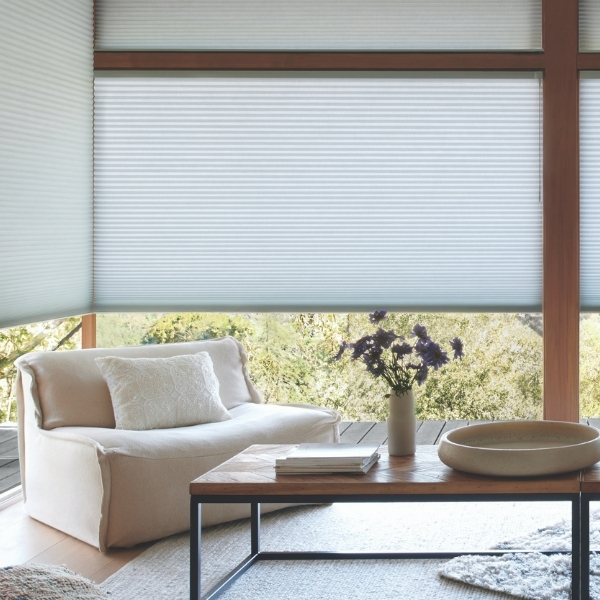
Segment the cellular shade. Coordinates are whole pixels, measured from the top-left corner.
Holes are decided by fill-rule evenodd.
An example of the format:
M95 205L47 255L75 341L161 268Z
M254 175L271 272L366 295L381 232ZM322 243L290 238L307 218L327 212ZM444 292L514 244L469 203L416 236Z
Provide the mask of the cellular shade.
M400 310L537 311L541 308L540 81L532 76L484 77L338 73L245 73L97 77L95 83L95 311L193 310L367 310L377 306Z
M350 50L541 50L541 0L375 0L200 0L96 0L96 48L103 50Z
M92 298L92 220L93 12L91 0L21 0L0 3L0 253L2 264L2 283L0 289L0 328L57 317L89 312Z
M596 52L600 51L600 3L596 0L579 0L579 47L581 52Z
M600 312L600 73L582 73L580 85L580 249L581 310Z

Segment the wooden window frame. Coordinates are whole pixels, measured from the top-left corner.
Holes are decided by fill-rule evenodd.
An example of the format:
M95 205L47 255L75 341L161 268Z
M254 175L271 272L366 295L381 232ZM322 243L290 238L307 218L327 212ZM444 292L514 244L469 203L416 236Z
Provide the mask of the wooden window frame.
M544 419L578 422L579 416L579 156L579 71L600 69L600 54L580 54L578 47L579 0L543 0L542 15L543 50L527 52L187 52L178 51L94 52L95 70L355 70L384 71L388 70L439 71L543 71L543 281ZM83 338L95 346L95 318L84 319Z

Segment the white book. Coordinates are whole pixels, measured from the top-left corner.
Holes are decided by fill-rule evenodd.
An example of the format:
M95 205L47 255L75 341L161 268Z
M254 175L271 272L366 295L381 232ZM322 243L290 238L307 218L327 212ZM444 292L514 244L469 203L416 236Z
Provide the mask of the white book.
M380 456L379 454L375 454L368 462L360 466L344 465L333 466L322 465L306 466L276 465L275 468L277 474L323 474L346 473L357 473L364 474L379 460Z
M276 465L297 466L354 466L361 467L369 463L376 454L379 447L379 444L366 444L362 445L350 444L308 443L301 444L290 452L283 458L276 459Z

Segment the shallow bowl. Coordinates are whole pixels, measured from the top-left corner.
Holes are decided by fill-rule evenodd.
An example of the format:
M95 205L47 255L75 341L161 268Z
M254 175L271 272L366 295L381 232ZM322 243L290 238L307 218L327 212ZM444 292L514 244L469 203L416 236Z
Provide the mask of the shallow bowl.
M448 466L461 471L481 475L515 477L536 476L556 474L578 470L593 465L600 460L600 431L590 426L573 423L550 421L509 421L467 426L450 431L443 435L438 447L439 459Z

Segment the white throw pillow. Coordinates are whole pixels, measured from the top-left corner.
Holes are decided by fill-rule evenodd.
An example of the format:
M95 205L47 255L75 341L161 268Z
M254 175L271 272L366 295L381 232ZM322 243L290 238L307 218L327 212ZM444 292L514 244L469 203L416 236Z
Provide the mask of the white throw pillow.
M195 354L181 355L165 358L136 358L102 357L95 359L108 386L112 401L117 429L142 430L177 427L228 420L232 418L219 397L219 382L214 372L212 360L206 350Z

